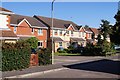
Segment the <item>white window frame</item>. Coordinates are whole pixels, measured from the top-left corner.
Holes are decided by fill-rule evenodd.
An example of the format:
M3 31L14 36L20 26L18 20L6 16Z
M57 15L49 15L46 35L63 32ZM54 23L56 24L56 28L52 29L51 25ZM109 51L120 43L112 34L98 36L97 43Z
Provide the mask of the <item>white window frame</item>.
M54 30L54 34L58 34L58 30Z
M71 32L71 36L73 36L74 32L72 30Z
M43 29L39 28L38 31L38 35L43 35Z
M69 30L68 30L66 32L69 36Z
M14 33L18 32L17 31L17 26L14 26Z
M37 41L40 42L40 46L39 44L38 47L43 47L43 41Z
M61 31L60 29L59 34L62 35L62 30Z

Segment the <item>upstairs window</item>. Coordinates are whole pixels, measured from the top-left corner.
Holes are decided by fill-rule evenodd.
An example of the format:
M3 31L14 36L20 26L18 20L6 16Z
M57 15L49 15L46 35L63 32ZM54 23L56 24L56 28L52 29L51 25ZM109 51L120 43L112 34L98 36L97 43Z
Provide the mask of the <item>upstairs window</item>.
M31 32L34 33L34 28L32 28Z
M86 37L83 35L85 35L83 31L82 33L82 37Z
M71 31L71 36L73 36L73 31Z
M82 37L82 32L80 32L79 35L79 37Z
M38 35L42 35L43 33L42 29L38 29Z
M14 27L14 33L18 32L17 31L17 27L15 25Z
M69 34L69 31L66 31L67 34Z
M59 33L60 33L61 36L62 34L62 30L61 29Z
M57 35L58 31L59 30L54 30L54 34Z

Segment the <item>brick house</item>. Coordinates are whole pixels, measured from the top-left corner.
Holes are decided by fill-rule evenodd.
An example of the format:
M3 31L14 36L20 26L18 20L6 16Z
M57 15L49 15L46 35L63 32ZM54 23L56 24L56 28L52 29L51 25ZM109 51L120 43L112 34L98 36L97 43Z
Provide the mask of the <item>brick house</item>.
M31 37L35 37L39 40L38 43L38 47L42 47L46 48L47 44L47 30L48 28L42 23L35 18L33 17L26 16L15 14L11 14L9 18L10 22L10 25L8 26L10 29L11 30L21 39L26 39Z
M99 30L96 28L90 28L93 33L94 34L92 34L94 38L93 39L94 42L92 43L95 44L97 43L97 38L99 34Z
M80 41L85 39L81 39L80 35L79 37L79 32L77 26L79 26L71 21L62 20L60 19L55 19L54 17L53 22L54 20L53 29L53 33L54 47L54 51L56 52L58 48L63 47L63 48L67 48L72 42L73 44L73 42L78 44L80 42L82 42ZM49 43L48 47L51 48L52 44L51 45L52 32L52 28L51 24L52 26L51 22L52 24L51 20L53 19L47 17L39 16L33 16L41 22L43 22L47 27L48 25L48 45Z
M81 39L80 45L84 47L85 45L86 47L86 32L84 28L85 27L79 26L78 28L79 32L79 36Z
M14 43L19 39L16 34L13 33L8 27L10 23L9 17L11 14L15 14L13 12L4 8L0 7L0 40L6 43Z
M8 27L10 23L9 17L11 14L15 14L13 12L4 8L0 7L0 30L10 30Z
M93 43L92 35L93 33L90 28L86 28L84 27L86 35L86 42L89 43Z

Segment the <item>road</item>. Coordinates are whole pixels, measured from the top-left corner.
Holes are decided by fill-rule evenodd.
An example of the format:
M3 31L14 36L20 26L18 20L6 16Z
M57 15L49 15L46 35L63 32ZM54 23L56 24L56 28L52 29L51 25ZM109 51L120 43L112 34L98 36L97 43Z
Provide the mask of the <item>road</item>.
M82 63L78 63L70 65L64 65L65 69L63 70L53 72L37 75L35 75L27 77L28 78L119 78L120 76L120 67L119 69L120 65L120 61L119 59L120 55L116 55L118 56L109 57L105 58L106 57L102 58L101 59L101 60L86 62Z
M10 78L6 80L98 80L96 79L105 80L118 80L118 77L120 80L120 53L114 56L108 57L104 57L94 56L96 57L90 56L92 57L88 56L89 57L83 56L55 56L55 64L59 64L63 65L63 69L50 72L49 71L45 73L40 74L39 72L39 74L29 75L22 77L17 76L17 78Z

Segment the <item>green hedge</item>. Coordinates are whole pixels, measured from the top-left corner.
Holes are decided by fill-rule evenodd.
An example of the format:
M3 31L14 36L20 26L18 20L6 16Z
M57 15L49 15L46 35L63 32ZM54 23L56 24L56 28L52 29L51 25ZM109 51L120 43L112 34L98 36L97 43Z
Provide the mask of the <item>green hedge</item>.
M29 44L28 44L24 41L20 41L15 44L11 43L3 43L2 46L2 71L6 71L19 70L29 67L29 65L31 50Z
M82 55L93 56L104 56L111 55L115 53L115 51L113 47L114 45L113 44L106 41L104 41L99 45L88 44L83 50L83 51Z
M52 63L52 58L50 50L46 49L47 48L42 48L38 50L37 50L39 62L39 65L47 65Z

